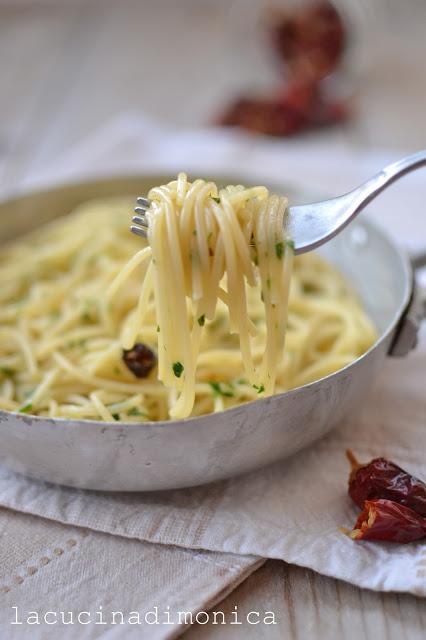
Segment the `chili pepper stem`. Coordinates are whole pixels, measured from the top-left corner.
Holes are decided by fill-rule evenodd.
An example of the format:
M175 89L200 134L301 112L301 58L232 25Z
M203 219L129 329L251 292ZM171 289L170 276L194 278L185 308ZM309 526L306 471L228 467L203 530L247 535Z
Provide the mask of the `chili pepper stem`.
M362 466L356 458L352 450L348 449L346 451L346 456L351 466L352 470L356 470Z

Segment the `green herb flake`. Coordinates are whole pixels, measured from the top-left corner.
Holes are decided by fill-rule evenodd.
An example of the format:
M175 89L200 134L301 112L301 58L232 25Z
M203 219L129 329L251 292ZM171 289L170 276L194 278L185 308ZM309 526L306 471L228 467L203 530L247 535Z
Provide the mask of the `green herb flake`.
M177 378L180 378L184 370L184 367L182 363L178 361L174 363L173 363L172 367L174 374Z
M203 314L197 319L198 323L200 326L204 326L205 322L205 314Z
M112 414L113 419L116 421L120 421L120 415L117 413L113 413L115 414Z
M72 349L77 347L84 348L86 345L86 339L81 339L79 340L71 340L66 343L66 348Z
M160 331L160 327L161 326L157 325L156 330L157 333L161 332Z
M217 396L232 397L234 396L234 392L233 394L231 383L208 382L211 387L213 391L213 395ZM223 387L229 387L229 390L226 388Z
M139 416L148 417L147 414L141 411L136 407L132 407L132 408L128 410L127 415L130 416Z
M271 279L268 275L267 281L266 279L267 288L270 289L271 287Z
M32 409L32 404L30 403L28 403L20 407L19 412L20 413L30 413Z
M285 245L289 248L294 251L295 247L295 244L293 240L289 239L287 241L286 239Z
M192 233L193 233L194 236L197 236L197 231L195 228Z
M242 378L237 381L238 386L239 385L247 385L248 383L248 381L246 379Z
M0 373L7 377L11 377L14 376L15 372L14 370L8 367L0 367Z
M119 366L115 366L113 369L113 373L116 375L120 375L121 374L121 370L120 370Z
M259 385L254 384L252 385L255 390L257 390L258 395L259 394L265 391L264 383Z
M281 260L284 253L284 242L280 241L282 242L277 242L275 245L275 251L277 258Z
M220 202L220 197L211 196L212 200L213 200L218 204L220 204L221 200Z
M257 253L256 253L253 258L253 261L256 266L258 266L259 262L258 260L258 256Z

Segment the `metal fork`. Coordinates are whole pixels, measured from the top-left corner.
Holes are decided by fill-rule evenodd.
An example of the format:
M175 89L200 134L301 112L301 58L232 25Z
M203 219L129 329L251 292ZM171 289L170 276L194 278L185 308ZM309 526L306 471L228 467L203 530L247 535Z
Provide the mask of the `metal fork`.
M343 229L380 193L399 178L412 171L426 165L426 149L409 156L388 166L360 186L350 192L335 198L309 204L290 206L288 210L287 229L289 236L294 242L296 254L301 254L315 249L335 236ZM139 206L134 209L137 215L132 218L135 224L131 226L131 231L136 234L145 237L148 225L145 214L151 203L149 199L141 197L137 199Z

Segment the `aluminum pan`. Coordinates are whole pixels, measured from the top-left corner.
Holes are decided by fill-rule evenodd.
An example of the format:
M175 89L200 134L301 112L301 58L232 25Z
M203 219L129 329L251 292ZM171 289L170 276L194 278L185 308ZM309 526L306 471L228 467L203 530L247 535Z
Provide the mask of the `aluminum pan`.
M44 480L85 488L109 490L153 490L195 485L241 473L290 455L320 437L339 422L368 390L390 347L397 325L407 306L412 292L412 273L408 260L380 230L370 223L365 215L320 251L349 278L380 331L379 340L365 355L340 371L301 388L215 414L173 422L131 424L44 418L0 411L0 461L12 469ZM56 187L45 191L16 197L0 204L0 238L7 239L71 210L79 204L93 197L145 194L151 185L167 182L170 177L157 175L112 178ZM274 190L290 194L292 201L308 200L307 196L290 188L274 186ZM233 182L232 178L225 179L215 178L218 183Z

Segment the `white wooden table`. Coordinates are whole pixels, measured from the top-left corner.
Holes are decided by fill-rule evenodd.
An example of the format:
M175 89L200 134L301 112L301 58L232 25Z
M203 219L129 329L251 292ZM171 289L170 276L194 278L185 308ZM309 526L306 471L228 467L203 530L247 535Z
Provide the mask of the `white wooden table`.
M228 95L251 86L269 86L275 79L270 57L255 33L252 9L256 3L246 0L173 0L102 2L33 2L0 0L0 188L12 189L40 163L51 162L71 144L122 110L139 110L178 126L190 126L209 121ZM348 640L415 640L426 637L426 602L407 595L370 593L297 567L271 560L214 609L230 613L236 605L243 616L250 610L276 612L277 625L201 626L189 629L187 638L287 638L291 640L344 638ZM378 0L374 3L363 1L355 4L364 5L365 19L361 19L356 57L357 65L358 119L338 134L350 144L365 148L390 147L406 152L426 146L426 84L425 45L426 3L422 0Z

